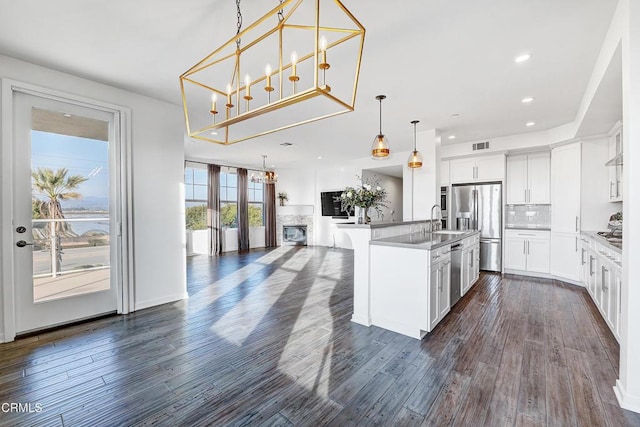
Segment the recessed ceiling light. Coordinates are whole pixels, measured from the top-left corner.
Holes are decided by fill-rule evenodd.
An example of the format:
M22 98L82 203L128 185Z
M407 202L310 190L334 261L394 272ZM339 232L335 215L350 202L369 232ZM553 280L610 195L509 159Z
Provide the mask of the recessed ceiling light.
M317 158L318 160L322 160L322 156L318 156Z
M293 144L288 142L284 142L279 145L286 147L294 145Z
M530 59L531 57L531 55L527 53L519 55L515 58L515 62L518 63L522 63Z
M455 118L459 118L460 116L461 115L457 113L453 113L451 117Z
M526 126L529 127L534 126L536 123L532 121L528 122L527 121Z
M527 104L525 103L530 103L534 101L534 98L532 97L526 97L522 99L521 102Z
M72 116L72 115L68 113L64 113L63 116L67 118L71 118Z
M449 138L448 139L452 140L456 138L456 137L455 135L451 135L447 137Z
M217 135L219 134L215 131L211 131L211 135Z

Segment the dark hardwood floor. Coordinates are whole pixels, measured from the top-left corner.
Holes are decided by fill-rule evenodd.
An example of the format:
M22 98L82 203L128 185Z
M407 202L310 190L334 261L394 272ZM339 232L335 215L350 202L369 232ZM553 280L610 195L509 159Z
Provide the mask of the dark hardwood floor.
M122 316L97 320L0 345L0 402L39 403L43 409L40 413L0 413L0 425L77 426L164 425L168 426L245 425L282 426L354 425L589 426L640 426L640 415L619 409L612 387L618 372L618 346L584 289L554 281L485 274L434 331L420 342L376 327L367 328L351 322L353 252L339 249L291 247L216 258L196 257L188 260L188 282L190 299Z

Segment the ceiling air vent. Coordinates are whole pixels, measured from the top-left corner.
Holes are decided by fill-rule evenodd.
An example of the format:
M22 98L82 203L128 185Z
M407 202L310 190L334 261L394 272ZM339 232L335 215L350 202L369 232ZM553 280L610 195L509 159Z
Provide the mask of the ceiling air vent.
M484 142L474 143L473 144L473 151L484 150L489 149L489 141Z

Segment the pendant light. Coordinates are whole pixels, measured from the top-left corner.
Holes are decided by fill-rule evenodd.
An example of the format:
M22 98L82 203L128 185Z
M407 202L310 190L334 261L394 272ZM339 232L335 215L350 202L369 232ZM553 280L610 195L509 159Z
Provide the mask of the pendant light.
M379 134L375 137L372 145L371 154L372 158L376 160L385 159L389 157L390 153L389 144L388 140L384 134L382 134L382 100L386 99L386 95L379 95L375 97L379 101L380 105L379 112L380 110L380 125Z
M423 163L421 154L417 150L416 145L417 137L417 133L416 126L420 121L415 120L410 123L414 125L414 148L408 159L408 167L413 169L417 168L421 168Z

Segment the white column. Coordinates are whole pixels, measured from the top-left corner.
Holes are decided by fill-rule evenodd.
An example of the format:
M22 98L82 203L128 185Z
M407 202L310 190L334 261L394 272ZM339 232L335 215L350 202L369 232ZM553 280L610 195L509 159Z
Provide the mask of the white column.
M403 168L403 218L405 221L430 219L432 205L440 203L440 137L436 135L436 129L431 129L426 131L417 132L417 148L423 158L423 167L416 169L409 169L405 161Z
M625 27L622 40L623 122L624 180L623 209L624 222L623 239L623 273L620 356L620 374L614 390L622 407L640 413L640 326L640 264L638 260L640 253L640 191L637 186L640 181L640 2L633 0L621 0L620 4L626 11Z

